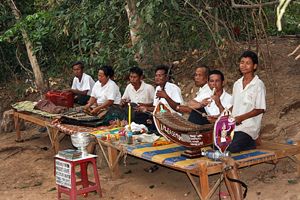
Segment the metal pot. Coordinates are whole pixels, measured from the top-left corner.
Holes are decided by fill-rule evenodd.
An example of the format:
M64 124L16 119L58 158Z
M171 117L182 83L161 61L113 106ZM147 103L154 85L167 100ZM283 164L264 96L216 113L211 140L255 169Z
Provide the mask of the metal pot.
M78 132L76 133L71 135L71 141L74 146L78 148L82 153L82 157L84 157L88 155L87 149L86 148L90 142L90 140L91 138L89 133L85 132Z

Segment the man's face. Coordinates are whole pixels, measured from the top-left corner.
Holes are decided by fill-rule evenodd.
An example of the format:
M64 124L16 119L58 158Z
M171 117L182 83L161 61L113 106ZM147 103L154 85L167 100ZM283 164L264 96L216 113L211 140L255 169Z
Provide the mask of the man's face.
M141 83L141 79L142 77L135 73L130 73L129 78L130 83L135 86L135 85L139 85Z
M242 58L241 59L239 65L240 70L243 75L245 74L252 73L256 70L257 66L257 64L254 64L251 58L249 57L244 57Z
M155 74L155 84L160 86L164 86L164 85L167 81L167 75L164 70L158 70Z
M73 72L75 76L75 77L80 78L82 77L83 71L82 67L79 65L74 65L73 68Z
M223 82L220 75L218 74L211 74L209 77L208 84L210 88L211 89L215 88L216 91L220 91L223 90Z
M205 74L205 70L206 72L205 68L197 68L195 72L194 77L195 84L197 87L201 87L207 83L207 78Z

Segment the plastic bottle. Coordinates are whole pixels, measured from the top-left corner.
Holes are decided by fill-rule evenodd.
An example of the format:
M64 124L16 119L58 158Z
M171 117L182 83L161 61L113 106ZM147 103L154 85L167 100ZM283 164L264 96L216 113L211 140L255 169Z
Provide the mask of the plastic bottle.
M127 144L133 144L133 133L131 132L127 132Z
M216 150L217 151L205 151L201 152L201 156L202 155L214 160L220 160L220 158L225 157L226 157L230 156L230 152L226 152L222 153L220 151Z

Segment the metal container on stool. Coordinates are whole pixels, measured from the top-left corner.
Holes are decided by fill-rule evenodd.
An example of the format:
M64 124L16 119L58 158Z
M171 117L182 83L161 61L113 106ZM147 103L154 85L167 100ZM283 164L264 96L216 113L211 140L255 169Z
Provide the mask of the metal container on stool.
M76 133L71 135L71 140L72 144L82 152L82 157L86 157L88 154L86 147L87 147L90 142L91 138L89 133L85 132L78 132Z

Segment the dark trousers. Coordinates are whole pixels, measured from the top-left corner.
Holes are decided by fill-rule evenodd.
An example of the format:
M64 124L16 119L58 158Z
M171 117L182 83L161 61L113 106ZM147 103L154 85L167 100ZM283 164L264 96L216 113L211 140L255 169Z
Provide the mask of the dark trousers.
M197 112L193 110L192 110L189 116L188 121L190 121L191 122L199 125L210 124L210 123L207 119L207 118L202 116L202 115ZM206 112L204 108L201 108L196 110L200 111L199 112L207 114L206 113Z
M74 103L81 105L86 105L90 98L90 96L86 95L75 95L74 99Z
M232 141L228 148L226 149L232 153L236 153L247 150L253 149L257 148L256 147L255 139L254 141L251 136L250 137L247 133L240 131L236 131L235 133L234 131L234 136Z
M152 115L148 113L139 112L135 111L135 109L137 106L137 104L133 103L131 103L131 117L132 121L138 124L144 124L149 130L150 131L155 131L156 129L155 124L154 124ZM128 116L128 106L125 106L124 111L125 111L125 115Z

